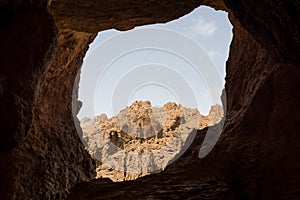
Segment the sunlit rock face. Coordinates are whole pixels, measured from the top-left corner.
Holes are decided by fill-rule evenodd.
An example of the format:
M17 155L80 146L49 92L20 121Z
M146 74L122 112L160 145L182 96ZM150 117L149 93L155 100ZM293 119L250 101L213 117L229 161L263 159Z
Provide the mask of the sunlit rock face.
M83 133L82 140L92 157L99 162L96 170L97 174L96 178L109 178L114 181L119 181L132 180L153 173L157 173L163 170L177 154L182 151L188 136L194 131L198 129L200 130L208 126L212 126L222 120L223 114L223 110L221 106L217 105L213 106L208 116L204 116L199 113L197 109L189 109L175 103L170 102L161 107L151 107L150 101L137 101L130 106L123 110L116 116L109 119L103 114L93 119L84 118L81 122Z
M241 199L299 199L300 178L299 111L300 88L299 55L300 48L299 35L299 2L282 0L204 1L105 1L88 0L84 1L69 1L59 0L45 1L13 0L0 2L1 52L0 66L1 136L0 174L1 182L1 199L63 199L69 196L73 198L91 199L112 197L122 199L126 193L126 199L155 198ZM170 21L190 12L202 4L213 6L228 11L233 28L233 39L226 68L226 85L227 109L224 127L220 140L210 154L201 160L197 158L205 130L198 132L192 145L181 158L168 166L163 172L143 177L131 182L114 183L104 180L87 181L95 177L96 164L85 149L76 131L73 118L71 97L75 80L88 46L92 42L98 31L113 28L127 30L139 25ZM73 109L78 112L80 105Z

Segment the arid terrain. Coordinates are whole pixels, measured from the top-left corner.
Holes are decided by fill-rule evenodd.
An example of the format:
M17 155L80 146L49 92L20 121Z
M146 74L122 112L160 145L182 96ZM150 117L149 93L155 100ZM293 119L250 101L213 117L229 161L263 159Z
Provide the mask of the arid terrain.
M96 178L109 178L114 181L118 181L133 180L143 176L162 171L177 156L184 151L183 147L188 148L185 146L187 137L194 131L203 129L206 127L214 125L220 122L223 116L223 108L218 105L213 106L208 116L201 115L197 109L189 109L175 103L170 102L161 107L151 107L150 101L137 101L130 106L123 110L116 116L109 119L103 114L92 119L87 118L81 119L81 126L83 131L82 140L91 156L98 162L96 170L97 174Z

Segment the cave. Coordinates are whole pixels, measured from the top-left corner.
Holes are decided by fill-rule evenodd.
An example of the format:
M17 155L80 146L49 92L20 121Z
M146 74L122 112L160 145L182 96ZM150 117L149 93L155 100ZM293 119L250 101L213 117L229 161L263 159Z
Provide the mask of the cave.
M0 110L2 114L0 129L0 170L1 184L0 195L1 199L123 199L162 199L167 197L176 199L299 199L300 161L300 152L298 128L300 123L298 115L299 111L300 85L299 58L300 46L299 35L299 1L282 0L240 1L219 0L181 1L98 1L93 0L72 2L63 0L37 1L21 0L23 1L1 1L0 6L1 63L0 80ZM187 14L201 5L228 12L230 21L233 26L233 37L226 66L226 94L227 110L221 137L212 151L204 159L196 159L206 129L199 131L189 149L175 162L170 165L165 171L128 182L116 183L106 180L101 181L93 180L96 164L84 148L77 134L72 111L78 112L81 106L80 102L72 102L74 84L78 84L76 79L89 45L100 31L114 28L121 31L129 30L138 26L157 23L165 23Z

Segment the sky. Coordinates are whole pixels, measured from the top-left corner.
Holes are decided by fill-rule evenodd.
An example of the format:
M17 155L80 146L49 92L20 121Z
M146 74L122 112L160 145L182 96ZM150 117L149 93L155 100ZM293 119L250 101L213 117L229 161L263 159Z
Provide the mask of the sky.
M228 13L221 11L217 11L205 6L201 6L189 14L168 23L143 26L127 31L110 30L99 32L96 38L90 46L83 63L80 76L79 89L79 100L84 103L78 115L79 120L85 117L92 118L103 113L109 117L113 116L136 100L150 100L153 106L161 106L170 101L175 102L187 107L196 108L203 114L207 114L211 106L215 104L221 104L220 96L225 83L225 66L229 51L229 47L232 37L232 27L228 19Z

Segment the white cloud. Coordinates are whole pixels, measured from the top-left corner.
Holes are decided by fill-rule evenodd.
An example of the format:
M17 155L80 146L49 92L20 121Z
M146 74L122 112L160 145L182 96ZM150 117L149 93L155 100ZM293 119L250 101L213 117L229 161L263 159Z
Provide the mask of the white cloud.
M222 57L222 53L218 52L219 51L215 51L211 50L213 51L208 51L208 54L209 56L212 60Z
M195 36L200 36L198 35L205 36L210 36L214 34L217 28L214 22L212 21L207 21L203 18L201 17L197 17L199 18L195 18L192 20L192 24L190 28L190 34L194 35Z

